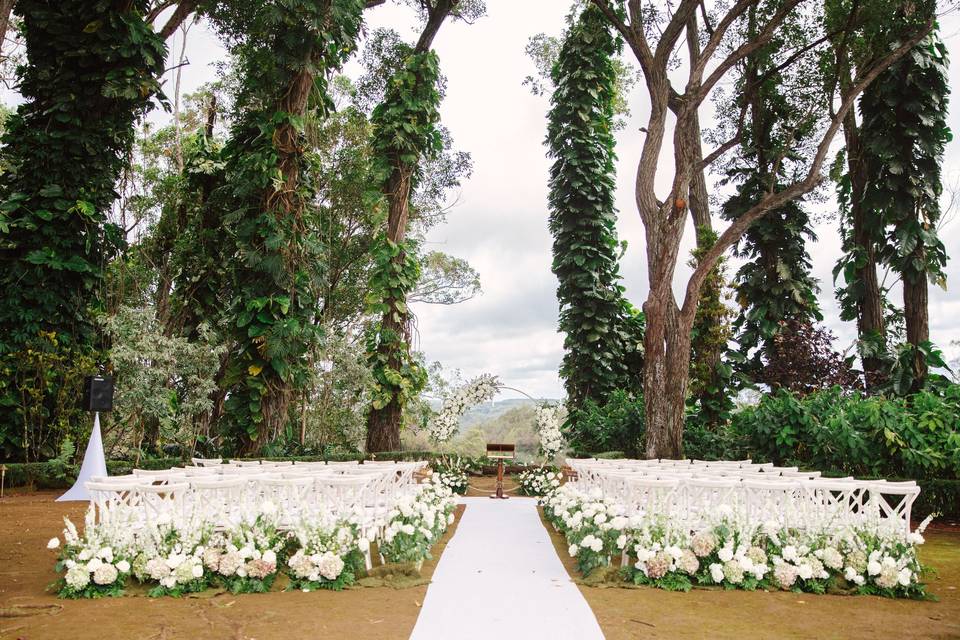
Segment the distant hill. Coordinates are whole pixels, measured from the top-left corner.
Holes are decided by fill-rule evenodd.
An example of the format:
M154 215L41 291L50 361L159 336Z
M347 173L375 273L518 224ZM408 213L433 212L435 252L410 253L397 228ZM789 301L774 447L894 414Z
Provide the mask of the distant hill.
M461 433L473 426L483 422L489 421L499 417L512 409L529 406L534 407L543 402L548 402L553 403L558 401L546 399L547 400L533 400L525 398L514 398L512 399L496 400L476 406L467 411L461 419L460 424L460 431Z
M524 398L517 398L492 401L472 408L461 419L459 431L446 446L447 451L478 457L484 453L486 443L491 442L513 443L517 445L517 458L526 461L531 460L535 457L538 447L535 423L535 407L543 402L559 403L559 400L532 400ZM404 449L425 450L435 448L424 431L414 432L402 432Z

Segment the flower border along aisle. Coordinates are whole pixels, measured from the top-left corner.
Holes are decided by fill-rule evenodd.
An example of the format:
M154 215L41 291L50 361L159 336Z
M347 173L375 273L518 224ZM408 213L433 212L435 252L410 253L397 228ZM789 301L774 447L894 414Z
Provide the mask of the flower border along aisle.
M228 525L217 528L212 520L204 517L175 517L163 512L154 520L138 520L122 510L97 523L93 506L87 511L83 533L66 517L63 538L51 538L47 549L58 550L56 570L61 576L52 586L62 598L95 598L121 595L131 578L148 588L148 596L178 596L220 586L234 593L268 592L281 572L289 576L289 589L308 591L319 589L339 590L355 583L364 571L364 557L372 542L363 534L357 514L344 514L331 510L307 516L288 526L282 526L278 507L266 500L251 510L242 510ZM388 514L380 544L384 559L419 562L430 557L430 550L454 520L455 499L447 488L436 482L413 485Z
M696 585L749 590L786 590L821 594L827 592L864 594L920 599L927 597L925 585L920 581L924 569L917 558L917 546L923 543L922 533L934 516L930 516L908 537L894 531L868 527L810 528L785 528L773 518L762 525L737 519L727 505L719 505L694 529L684 528L664 514L642 513L627 515L624 506L605 497L598 487L584 492L571 481L540 500L547 520L567 538L569 554L576 558L578 569L585 575L602 566L611 565L611 558L620 557L623 562L618 576L626 582L676 591L688 591Z

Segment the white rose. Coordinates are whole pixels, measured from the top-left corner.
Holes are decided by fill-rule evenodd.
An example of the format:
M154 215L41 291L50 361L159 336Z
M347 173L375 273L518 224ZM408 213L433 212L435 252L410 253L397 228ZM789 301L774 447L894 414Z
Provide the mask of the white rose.
M276 554L271 548L262 553L262 558L265 562L273 564L277 563L276 562Z
M56 549L60 546L60 542L59 538L55 537L49 540L47 544L47 549L52 550Z
M726 546L720 549L718 553L718 557L722 562L726 562L732 560L734 554L732 547Z
M116 563L116 567L121 573L125 573L129 572L131 567L130 563L126 560L121 560Z
M711 579L716 583L720 583L724 580L723 567L720 563L714 563L710 565L710 569Z
M578 549L578 545L574 544L571 544L568 549L568 552L571 557L575 557L577 555Z
M868 563L867 570L869 575L873 576L877 575L881 572L882 568L881 564L877 560L872 560Z
M194 578L201 578L203 575L203 569L202 565L196 564L192 568L192 574Z

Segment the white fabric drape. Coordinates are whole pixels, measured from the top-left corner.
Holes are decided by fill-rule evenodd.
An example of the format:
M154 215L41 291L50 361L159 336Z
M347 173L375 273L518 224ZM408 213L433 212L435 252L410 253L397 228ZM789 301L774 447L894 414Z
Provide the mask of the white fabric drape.
M94 424L84 457L76 482L66 493L59 497L56 501L86 501L90 499L84 484L95 476L107 476L107 472L99 419L99 412L94 415Z

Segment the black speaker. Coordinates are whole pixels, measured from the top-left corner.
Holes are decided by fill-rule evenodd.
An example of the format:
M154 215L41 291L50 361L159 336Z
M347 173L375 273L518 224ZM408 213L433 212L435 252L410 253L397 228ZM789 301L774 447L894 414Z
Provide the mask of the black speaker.
M82 406L84 410L95 412L104 412L112 410L113 396L113 381L112 377L106 376L89 376L84 379Z

